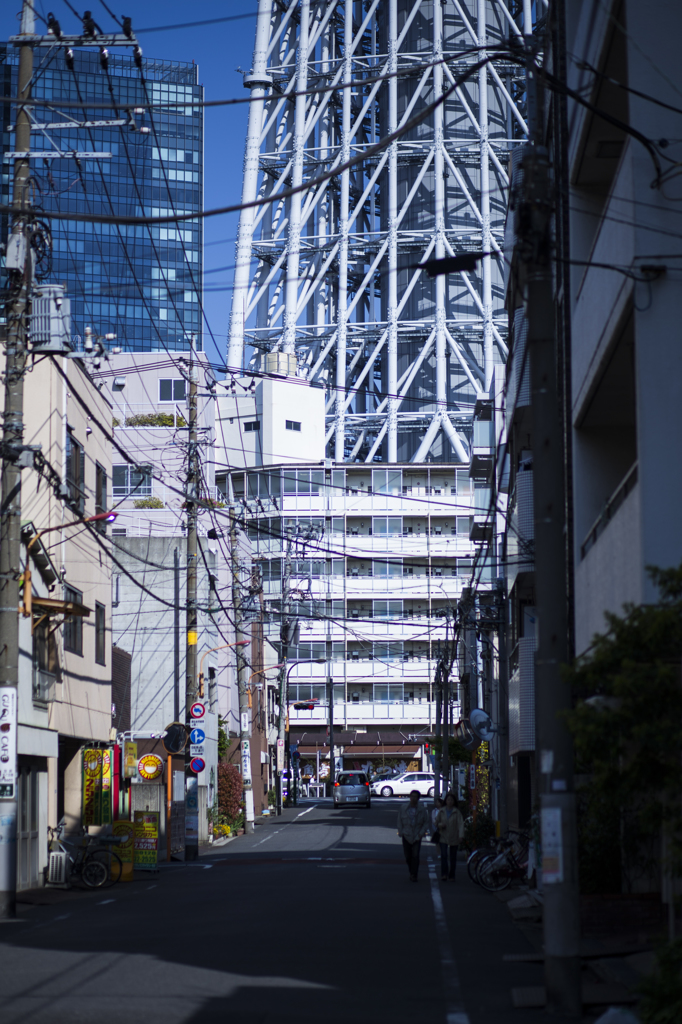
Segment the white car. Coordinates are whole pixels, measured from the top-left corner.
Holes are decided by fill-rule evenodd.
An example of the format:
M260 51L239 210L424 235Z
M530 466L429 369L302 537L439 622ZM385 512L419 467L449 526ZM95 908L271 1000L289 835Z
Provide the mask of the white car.
M407 772L395 778L378 780L372 784L371 789L373 795L385 797L398 796L407 796L415 789L419 791L422 796L432 797L435 789L435 777L432 773L424 772Z

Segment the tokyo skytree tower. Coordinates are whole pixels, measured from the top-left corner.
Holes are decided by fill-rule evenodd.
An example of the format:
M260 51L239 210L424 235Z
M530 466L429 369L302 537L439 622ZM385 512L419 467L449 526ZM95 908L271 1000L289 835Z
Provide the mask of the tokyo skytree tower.
M340 462L469 462L472 418L477 399L493 391L496 365L505 361L504 263L502 253L511 151L527 138L522 65L507 58L511 42L519 44L531 29L530 0L508 6L497 0L260 0L252 68L243 80L251 95L244 164L243 204L311 184L283 198L241 210L227 361L230 373L251 369L295 376L326 389L326 455ZM471 269L431 278L418 265L428 260L468 253L485 254Z

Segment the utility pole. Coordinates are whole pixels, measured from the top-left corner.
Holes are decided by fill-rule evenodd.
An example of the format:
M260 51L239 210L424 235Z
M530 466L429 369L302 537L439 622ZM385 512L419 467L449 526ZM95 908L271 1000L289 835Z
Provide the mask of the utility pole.
M179 551L177 546L174 550L174 705L174 721L180 721L180 566Z
M499 788L498 801L498 815L502 834L506 833L509 827L507 786L508 782L509 736L508 727L508 668L506 638L506 615L507 607L504 578L498 578L495 604L497 611L498 662L498 672L496 692L497 700L494 712L498 730L497 743Z
M435 719L434 734L440 741L441 737L442 709L442 676L441 663L439 662L436 669L436 676L434 685L436 706L435 709ZM442 797L442 771L441 766L442 762L441 753L436 746L434 757L435 788L434 790L435 796Z
M19 633L18 618L21 545L21 470L16 461L19 446L23 445L23 380L26 358L26 337L33 267L28 231L29 188L29 158L14 161L13 209L7 252L7 261L13 294L6 307L7 325L0 517L0 714L8 759L0 768L0 919L15 918L17 853L16 839L17 821L17 740ZM33 69L33 53L31 45L22 45L20 49L17 99L24 102L30 98ZM30 152L30 116L25 106L16 106L16 151ZM34 31L34 10L28 0L24 0L22 8L21 35L32 35Z
M292 637L290 636L291 624L289 619L290 597L291 564L293 544L293 538L287 533L284 573L282 585L281 624L280 636L281 644L281 666L279 680L279 697L278 737L277 744L278 748L277 781L277 814L281 816L283 804L283 771L287 764L286 758L281 769L279 760L284 754L284 750L288 704L287 665L288 650Z
M449 736L450 732L450 696L449 673L448 667L445 660L441 663L442 669L441 673L442 687L442 738L441 769L444 782L443 785L443 792L445 795L449 792L450 786Z
M230 546L232 577L232 589L237 666L237 675L240 715L240 734L243 798L245 810L245 832L250 835L255 829L255 823L251 761L251 709L249 709L247 663L243 650L246 644L242 643L250 639L245 632L243 622L241 565L235 506L230 507Z
M579 888L578 884L576 810L573 774L573 746L561 713L571 708L570 686L562 679L561 666L569 658L566 546L565 542L564 445L562 416L567 415L559 392L556 346L556 325L551 258L551 216L553 203L548 154L544 138L544 96L530 41L527 37L527 88L530 142L522 160L524 178L518 220L528 326L531 388L535 539L535 578L538 636L535 665L536 747L539 767L538 788L540 798L544 903L545 985L549 1012L579 1018L582 1011L579 946Z
M190 349L188 410L189 426L187 487L186 507L187 511L187 565L186 624L186 722L190 727L191 709L198 696L197 657L198 631L197 584L197 501L199 494L198 438L197 421L197 370L193 358L193 343ZM198 782L190 768L191 758L188 745L186 749L185 834L185 862L198 860Z

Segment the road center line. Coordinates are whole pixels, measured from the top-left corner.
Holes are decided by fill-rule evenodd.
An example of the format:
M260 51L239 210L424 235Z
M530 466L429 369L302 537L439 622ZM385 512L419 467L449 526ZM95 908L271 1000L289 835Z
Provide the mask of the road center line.
M461 987L455 959L453 953L441 894L433 861L429 861L428 870L429 874L441 965L444 992L446 997L446 1024L470 1024L469 1017L464 1008Z
M284 830L287 826L292 824L297 819L315 809L317 805L314 805L299 813L291 822L288 822L280 828L270 833L262 840L254 844L254 848L261 845L275 835Z

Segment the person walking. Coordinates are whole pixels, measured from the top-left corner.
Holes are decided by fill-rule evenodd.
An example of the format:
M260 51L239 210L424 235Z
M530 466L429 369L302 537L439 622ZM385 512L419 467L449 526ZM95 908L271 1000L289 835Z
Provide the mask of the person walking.
M408 805L399 808L397 823L398 834L402 839L404 853L411 882L417 882L422 838L428 833L429 821L428 813L425 807L419 803L420 795L419 790L414 790L410 793Z
M444 802L440 797L436 796L434 800L434 805L431 814L431 828L432 836L437 830L437 826L436 824L439 811L444 806Z
M441 881L455 880L457 856L460 842L464 834L464 823L462 815L459 810L457 798L453 792L448 792L445 801L445 806L440 810L436 819L436 825L440 838L441 862Z

